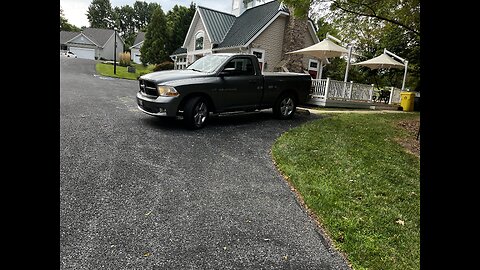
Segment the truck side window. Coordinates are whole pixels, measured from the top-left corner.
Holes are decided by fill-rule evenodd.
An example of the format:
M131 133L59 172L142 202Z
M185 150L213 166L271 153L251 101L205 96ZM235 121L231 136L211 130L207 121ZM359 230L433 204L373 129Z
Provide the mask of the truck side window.
M250 58L236 58L232 60L224 67L227 68L235 68L235 72L232 73L233 76L236 76L255 75L255 70L252 62Z

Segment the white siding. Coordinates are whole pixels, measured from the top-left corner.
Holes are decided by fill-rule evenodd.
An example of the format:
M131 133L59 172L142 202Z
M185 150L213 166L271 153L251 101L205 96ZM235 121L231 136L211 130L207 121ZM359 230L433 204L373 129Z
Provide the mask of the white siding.
M139 64L141 64L140 57L141 53L140 55L140 49L134 48L132 48L131 51L131 60L136 63Z
M186 43L187 55L187 62L192 64L193 60L193 55L198 53L203 55L206 51L210 52L211 50L211 42L208 37L208 35L200 17L199 15L195 27L191 28L193 30L189 38ZM204 45L203 50L199 51L195 51L195 36L200 30L204 32Z
M114 37L113 34L109 40L108 40L103 48L99 49L99 59L103 58L107 60L113 60L114 58ZM116 50L117 54L116 58L118 62L119 56L119 54L123 52L124 50L124 45L117 32L117 48Z

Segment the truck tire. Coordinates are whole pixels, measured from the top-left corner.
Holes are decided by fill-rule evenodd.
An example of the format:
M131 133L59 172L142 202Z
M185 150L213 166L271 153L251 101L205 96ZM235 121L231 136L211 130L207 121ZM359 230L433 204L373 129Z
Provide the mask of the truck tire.
M184 121L186 125L189 129L199 129L205 126L209 116L209 111L208 102L202 97L193 97L188 100L185 104L184 111Z
M291 119L296 111L296 100L294 96L292 94L288 93L284 93L277 99L273 107L273 112L275 117L279 119Z

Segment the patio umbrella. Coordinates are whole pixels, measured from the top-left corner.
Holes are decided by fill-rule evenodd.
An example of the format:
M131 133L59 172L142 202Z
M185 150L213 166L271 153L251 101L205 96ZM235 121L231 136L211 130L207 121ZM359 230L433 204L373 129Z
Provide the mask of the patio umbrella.
M338 57L344 54L348 54L348 50L343 47L336 44L329 39L325 39L320 42L308 47L298 50L285 53L288 54L302 54L312 56L321 59L329 58L334 57Z
M405 65L395 60L391 57L385 53L381 54L381 55L371 59L362 62L351 64L354 65L358 65L367 67L371 69L390 68L403 68L406 66Z
M318 43L302 49L285 53L288 54L301 54L316 57L321 59L320 67L320 71L317 76L321 79L323 64L324 59L341 56L350 52L343 47L336 44L328 38L329 36L327 33L327 38Z
M399 57L386 49L384 49L384 53L379 56L376 57L368 60L357 63L351 64L354 65L358 65L367 67L371 69L392 68L405 69L403 81L402 86L402 91L404 90L407 71L408 61L404 59ZM405 64L399 62L389 56L391 55L403 61Z

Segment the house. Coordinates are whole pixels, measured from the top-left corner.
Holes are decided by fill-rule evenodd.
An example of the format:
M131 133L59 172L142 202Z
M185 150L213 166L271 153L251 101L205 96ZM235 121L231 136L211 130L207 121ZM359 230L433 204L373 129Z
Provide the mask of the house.
M76 54L78 58L91 59L97 59L114 60L114 51L115 31L110 29L86 28L80 32L76 32L60 31L60 50L70 51ZM116 51L118 60L118 54L124 51L124 42L117 32L116 35L117 46Z
M278 1L272 1L268 2L255 0L248 1L232 0L232 13L227 13L218 11L198 5L182 47L171 55L177 69L181 69L203 56L207 54L228 52L237 53L247 53L256 55L259 60L261 69L265 71L280 71L285 70L285 54L284 41L287 24L290 15L288 9ZM303 35L305 48L319 42L314 25L311 20L308 20L308 32ZM319 66L319 60L312 57L305 56L302 58L304 70L310 72L313 76Z
M140 56L141 56L140 48L141 48L144 42L145 36L145 32L138 32L138 33L134 42L134 45L130 47L131 53L131 59L134 63L141 64Z

